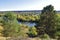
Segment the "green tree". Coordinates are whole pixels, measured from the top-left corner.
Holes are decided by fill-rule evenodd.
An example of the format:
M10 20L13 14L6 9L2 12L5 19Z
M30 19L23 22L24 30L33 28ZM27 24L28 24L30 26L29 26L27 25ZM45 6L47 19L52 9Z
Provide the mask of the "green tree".
M51 36L53 37L55 34L54 34L56 31L56 23L57 25L56 20L56 12L54 11L54 7L51 5L47 5L49 6L44 7L40 16L39 24L38 22L36 26L39 36L40 34L44 35L46 33Z
M29 30L28 34L30 37L34 37L37 36L37 31L35 27L30 27Z
M11 36L12 37L18 36L20 29L18 22L16 19L16 15L15 17L14 13L10 12L7 12L3 17L3 29L4 27L3 33L5 37Z
M57 24L56 27L57 25L56 32L56 36L59 40L60 38L60 16L57 15L57 16L56 20L57 18L56 22L57 20Z

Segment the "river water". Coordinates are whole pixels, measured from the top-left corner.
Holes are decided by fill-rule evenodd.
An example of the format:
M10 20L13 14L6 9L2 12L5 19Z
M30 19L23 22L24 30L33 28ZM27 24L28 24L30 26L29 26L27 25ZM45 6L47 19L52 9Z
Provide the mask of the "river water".
M36 23L32 22L19 22L20 24L24 24L31 27L36 25Z

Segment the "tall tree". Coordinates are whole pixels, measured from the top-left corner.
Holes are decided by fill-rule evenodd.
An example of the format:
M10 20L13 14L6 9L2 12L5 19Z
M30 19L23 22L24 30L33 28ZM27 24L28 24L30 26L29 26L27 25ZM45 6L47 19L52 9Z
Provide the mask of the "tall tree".
M17 36L18 36L20 28L18 23L16 19L16 15L15 17L14 13L10 12L7 12L3 17L3 29L4 27L3 33L5 37L10 36L14 36L12 37Z
M57 18L57 26L56 31L56 35L58 39L59 40L60 38L60 15L58 13Z
M54 7L51 5L47 5L49 6L44 7L40 16L39 24L38 22L36 26L39 36L41 34L42 34L46 33L50 35L53 35L56 31L56 12L54 11Z

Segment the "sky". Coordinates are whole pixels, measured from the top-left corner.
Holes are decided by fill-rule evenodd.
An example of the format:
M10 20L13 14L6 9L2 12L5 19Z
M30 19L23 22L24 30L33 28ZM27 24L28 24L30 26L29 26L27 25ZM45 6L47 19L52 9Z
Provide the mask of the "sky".
M60 0L0 0L0 11L8 11L21 10L42 10L43 8L44 7L51 4L52 5L54 6L54 10L60 10Z

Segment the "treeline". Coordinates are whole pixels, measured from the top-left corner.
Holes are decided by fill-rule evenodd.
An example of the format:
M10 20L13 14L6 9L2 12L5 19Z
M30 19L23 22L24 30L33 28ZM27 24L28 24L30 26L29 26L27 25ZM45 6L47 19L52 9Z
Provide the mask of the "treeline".
M30 22L34 22L39 20L40 18L40 13L30 12L24 12L26 13L22 12L12 12L10 12L15 14L13 15L16 15L17 20L20 21ZM1 12L0 15L1 16L5 15L6 12ZM7 12L9 12L8 10Z
M36 15L30 14L26 15L28 14L17 14L17 20L20 21L31 22L35 22L39 20L40 18L40 14L34 14Z

